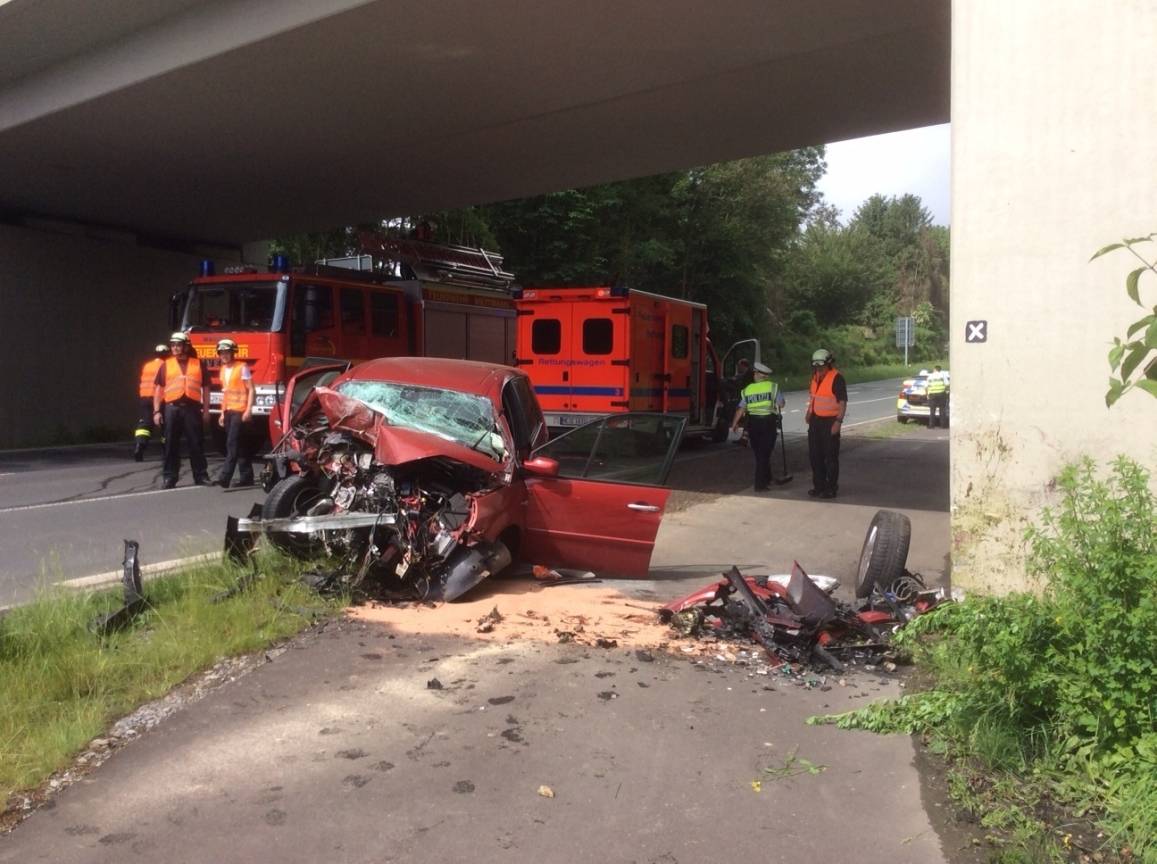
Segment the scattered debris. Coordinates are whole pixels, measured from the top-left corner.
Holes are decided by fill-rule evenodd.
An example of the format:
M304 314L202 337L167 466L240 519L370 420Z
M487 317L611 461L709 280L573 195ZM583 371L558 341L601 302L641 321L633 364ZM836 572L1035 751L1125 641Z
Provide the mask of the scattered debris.
M553 790L550 786L545 785L541 785L538 787L537 794L542 797L552 799L556 796Z
M495 626L505 620L495 605L490 612L478 619L477 623L476 632L483 633L488 633L493 631Z
M454 792L460 794L466 794L473 793L476 787L470 780L460 780L454 784L453 789Z
M660 617L679 636L700 641L705 651L682 645L683 654L707 653L721 663L748 664L753 658L745 652L735 653L718 644L756 640L765 650L769 669L756 669L758 675L786 666L788 675L805 670L813 664L843 674L847 659L870 659L891 673L897 665L878 656L888 649L888 635L913 617L934 607L945 598L942 590L928 592L918 574L903 573L903 601L896 593L877 587L854 608L830 596L839 583L830 576L809 577L797 561L790 574L770 577L744 577L735 566L723 578L660 608ZM825 680L801 679L798 685L831 690Z
M443 690L444 686L437 677L432 679L428 680L426 684L426 688L430 690Z
M642 662L654 662L654 655L649 651L641 649L635 651L635 657Z
M123 604L121 608L100 617L90 623L89 628L92 633L104 636L124 627L134 619L145 607L146 603L143 593L143 587L139 561L139 542L124 539L124 555L122 563Z
M815 763L807 759L797 756L798 747L791 750L785 758L782 765L765 768L764 772L774 780L786 779L804 774L815 776L825 771L827 766Z
M596 646L601 648L608 649L618 647L618 640L602 637L601 637L596 640Z

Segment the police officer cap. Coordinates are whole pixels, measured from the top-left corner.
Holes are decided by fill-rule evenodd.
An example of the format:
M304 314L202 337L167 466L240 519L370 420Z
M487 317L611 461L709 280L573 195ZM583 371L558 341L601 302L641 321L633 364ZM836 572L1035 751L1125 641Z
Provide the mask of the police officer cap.
M761 373L766 375L771 374L772 371L770 367L760 362L756 362L752 365L755 372Z

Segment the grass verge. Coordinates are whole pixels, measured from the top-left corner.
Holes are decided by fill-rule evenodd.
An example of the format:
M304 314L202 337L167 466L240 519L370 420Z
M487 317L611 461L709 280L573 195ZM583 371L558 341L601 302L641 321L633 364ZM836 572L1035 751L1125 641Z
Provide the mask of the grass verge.
M930 689L848 713L809 721L880 732L916 733L950 761L949 787L956 801L992 833L994 860L1007 863L1082 861L1157 864L1157 498L1150 488L1148 471L1121 457L1106 477L1088 458L1064 470L1058 480L1061 502L1043 512L1040 527L1029 530L1029 572L1042 580L1039 592L992 597L976 596L915 619L896 638L897 647L908 649L931 682Z
M300 631L318 617L336 613L340 601L325 601L298 581L298 563L269 552L258 557L260 578L243 591L215 603L219 594L236 584L244 571L230 563L206 563L146 583L147 608L125 629L102 638L89 632L89 622L121 605L119 590L86 595L57 590L10 612L0 624L0 803L15 791L37 786L118 718L142 704L162 696L185 679L224 658L257 650Z

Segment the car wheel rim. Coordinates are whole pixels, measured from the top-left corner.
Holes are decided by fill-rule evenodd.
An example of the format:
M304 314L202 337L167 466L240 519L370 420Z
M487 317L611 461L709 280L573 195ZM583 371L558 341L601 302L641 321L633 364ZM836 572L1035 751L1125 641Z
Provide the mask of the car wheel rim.
M865 582L865 578L870 565L873 554L878 532L877 526L873 525L870 529L869 533L864 543L860 558L856 580L857 587L862 586Z

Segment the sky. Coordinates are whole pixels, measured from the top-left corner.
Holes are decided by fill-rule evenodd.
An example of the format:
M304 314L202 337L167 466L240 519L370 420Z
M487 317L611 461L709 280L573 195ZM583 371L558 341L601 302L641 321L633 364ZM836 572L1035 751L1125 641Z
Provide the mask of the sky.
M841 211L841 221L846 223L865 199L877 193L889 196L898 196L909 193L917 195L932 215L934 224L950 225L950 125L935 126L829 144L826 149L827 172L818 184L827 201Z

